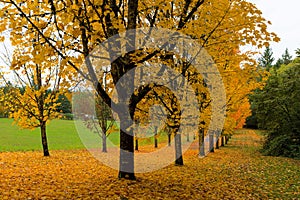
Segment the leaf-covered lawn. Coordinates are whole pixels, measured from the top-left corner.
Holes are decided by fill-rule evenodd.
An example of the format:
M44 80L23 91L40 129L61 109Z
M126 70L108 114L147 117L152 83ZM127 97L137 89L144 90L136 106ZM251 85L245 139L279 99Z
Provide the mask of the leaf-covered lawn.
M86 151L82 150L66 151L52 151L52 156L48 158L42 157L41 152L10 152L0 153L0 199L127 199L242 199L296 199L300 197L300 161L291 159L261 156L257 151L261 144L261 138L252 130L242 130L232 137L228 145L202 159L197 158L197 149L188 150L184 156L185 165L181 167L171 165L156 172L141 174L137 174L137 181L117 180L117 172L103 165Z

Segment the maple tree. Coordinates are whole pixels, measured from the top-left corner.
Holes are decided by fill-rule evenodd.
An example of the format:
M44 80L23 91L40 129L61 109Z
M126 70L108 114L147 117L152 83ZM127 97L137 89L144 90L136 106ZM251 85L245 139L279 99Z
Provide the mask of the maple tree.
M98 94L103 100L108 105L118 114L120 121L120 166L119 177L134 179L134 137L131 129L133 116L136 106L154 86L150 84L140 87L138 91L132 95L128 109L124 93L132 93L131 89L134 84L133 77L122 83L122 87L117 90L119 97L118 102L113 101L109 94L105 91L98 77L100 72L93 67L90 54L94 48L112 36L127 30L143 27L161 27L175 30L194 38L207 50L217 64L221 74L227 69L231 68L231 63L242 58L249 61L249 54L238 53L239 45L251 44L261 47L271 40L278 41L278 37L273 33L267 32L267 21L261 16L261 12L252 4L243 0L199 1L177 1L173 0L165 1L149 1L145 2L137 0L119 1L94 1L90 0L62 1L51 0L47 2L34 0L28 1L8 0L10 1L0 1L4 6L0 12L1 24L1 32L7 27L11 28L11 40L13 45L20 45L33 34L39 35L38 45L40 49L40 53L36 55L37 63L44 59L41 52L55 54L61 59L60 68L69 67L69 80L75 71L86 79L92 82ZM110 49L108 57L113 58L118 55L110 64L110 74L113 80L113 85L117 84L123 75L139 66L143 62L163 57L166 53L159 49L142 49L131 51L135 44L134 33L126 32L127 39L125 45L120 42L121 36L118 34ZM129 53L121 54L117 53L123 48ZM80 67L83 62L85 63L84 67Z
M12 83L8 81L9 79L3 71L1 77L6 86L6 87L1 90L1 101L6 109L8 110L9 116L14 119L15 123L22 128L33 129L39 127L40 129L42 145L44 156L50 156L48 146L46 128L47 123L52 119L61 117L58 107L60 104L58 101L60 95L66 94L67 89L71 85L63 81L64 77L62 74L64 73L64 69L59 67L60 60L51 49L47 49L47 44L42 44L37 41L41 38L34 33L23 38L22 44L15 45L15 49L13 55L9 68L13 71L14 78L14 82ZM10 59L6 62L9 63Z

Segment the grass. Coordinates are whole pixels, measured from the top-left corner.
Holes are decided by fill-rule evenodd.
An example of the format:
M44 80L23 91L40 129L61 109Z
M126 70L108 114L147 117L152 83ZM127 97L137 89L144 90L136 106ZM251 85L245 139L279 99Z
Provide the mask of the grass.
M41 140L40 131L38 128L33 130L24 129L20 129L17 125L13 125L13 119L1 118L0 121L0 151L24 151L41 150ZM76 131L73 121L63 120L52 120L47 127L48 144L50 149L80 149L84 148L84 147Z
M78 123L76 128L74 121L68 120L52 120L47 126L47 131L48 145L50 150L62 150L83 149L87 147L90 148L100 148L102 143L100 136L92 132L88 129L82 124ZM0 152L9 151L31 151L42 150L41 141L40 130L39 128L32 130L22 129L16 125L13 125L13 120L5 118L0 118ZM113 145L119 145L119 136L118 132L114 132L109 135L108 139L110 140ZM155 143L153 137L145 139L141 139L139 142L139 146L143 146ZM167 140L166 134L161 134L163 135L159 138L159 142L166 142ZM110 145L108 142L108 148Z

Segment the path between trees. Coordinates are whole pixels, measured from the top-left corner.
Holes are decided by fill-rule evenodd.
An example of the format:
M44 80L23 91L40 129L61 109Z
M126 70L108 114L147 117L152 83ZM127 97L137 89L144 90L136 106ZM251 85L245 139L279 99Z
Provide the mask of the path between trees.
M185 165L180 167L172 165L151 173L137 174L137 181L117 180L117 171L102 165L99 161L95 159L85 150L67 151L53 151L52 156L48 158L41 156L40 152L6 152L0 153L0 199L84 199L201 199L297 199L300 195L300 161L292 159L262 156L258 151L261 146L262 138L253 131L244 129L237 131L227 145L201 159L197 157L197 150L193 149L187 151L184 156Z

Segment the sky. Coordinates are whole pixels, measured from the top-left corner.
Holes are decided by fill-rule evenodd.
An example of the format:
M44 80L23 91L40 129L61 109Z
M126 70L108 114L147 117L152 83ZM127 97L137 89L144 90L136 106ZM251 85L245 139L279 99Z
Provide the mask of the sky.
M281 39L281 41L277 43L271 43L271 49L272 47L274 57L277 59L283 54L286 48L288 48L290 54L295 58L295 50L300 47L300 0L247 0L257 5L255 6L262 11L263 17L272 22L272 26L269 26L269 30L276 33Z

